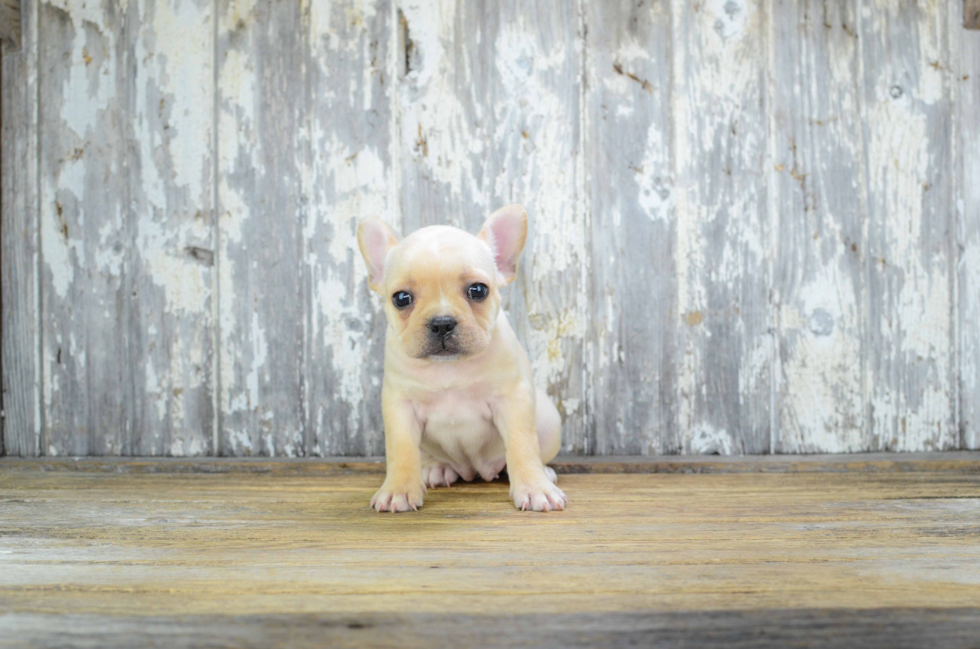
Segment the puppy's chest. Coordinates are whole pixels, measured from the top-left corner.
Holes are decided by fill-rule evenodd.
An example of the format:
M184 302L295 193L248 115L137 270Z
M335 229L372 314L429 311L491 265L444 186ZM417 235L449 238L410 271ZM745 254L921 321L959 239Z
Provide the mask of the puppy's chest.
M492 411L487 398L472 390L447 390L442 392L429 394L415 403L417 416L423 425L423 435L429 437L443 437L448 434L464 434L468 432L480 432L492 426Z

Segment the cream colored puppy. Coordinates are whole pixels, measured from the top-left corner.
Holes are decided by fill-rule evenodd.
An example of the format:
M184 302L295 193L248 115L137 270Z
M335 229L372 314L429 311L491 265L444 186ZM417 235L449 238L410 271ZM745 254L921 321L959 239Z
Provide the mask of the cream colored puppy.
M506 465L512 499L520 510L548 511L565 508L568 499L556 485L556 474L544 464L554 458L560 446L560 415L546 395L534 388L529 360L500 307L500 288L514 280L527 233L527 215L520 205L508 205L490 216L477 236L449 226L426 226L400 241L386 224L376 219L363 220L358 229L358 244L368 267L370 288L384 297L387 326L382 404L387 464L387 478L370 502L377 511L403 512L421 507L427 487L449 486L459 478L493 480Z

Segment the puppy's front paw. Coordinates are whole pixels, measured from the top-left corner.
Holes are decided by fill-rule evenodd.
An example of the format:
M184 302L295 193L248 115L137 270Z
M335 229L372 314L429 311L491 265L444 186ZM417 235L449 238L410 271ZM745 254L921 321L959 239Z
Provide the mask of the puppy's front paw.
M379 512L389 511L395 513L409 511L416 511L422 506L425 488L421 482L397 483L386 479L382 486L375 494L371 500L371 506Z
M567 505L568 500L563 491L547 478L543 478L529 483L512 483L510 492L516 507L522 511L528 510L545 512L564 509Z

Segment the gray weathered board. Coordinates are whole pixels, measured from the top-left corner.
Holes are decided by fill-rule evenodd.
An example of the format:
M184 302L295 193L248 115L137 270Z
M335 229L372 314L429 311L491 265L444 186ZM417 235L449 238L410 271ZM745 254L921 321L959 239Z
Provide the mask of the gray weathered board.
M353 240L357 218L377 214L402 231L441 222L476 230L490 210L514 200L528 207L532 228L519 279L508 291L505 305L532 358L537 381L555 400L564 418L564 452L601 454L909 451L980 447L980 31L966 30L963 0L905 2L780 0L499 2L459 0L23 0L21 49L4 46L2 108L2 452L13 455L369 455L384 450L379 400L385 322Z

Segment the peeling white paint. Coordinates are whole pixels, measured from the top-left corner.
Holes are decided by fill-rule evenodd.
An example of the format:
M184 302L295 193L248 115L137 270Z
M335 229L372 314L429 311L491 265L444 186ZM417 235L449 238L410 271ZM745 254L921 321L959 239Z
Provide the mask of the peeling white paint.
M472 116L457 93L457 84L473 77L472 62L468 56L459 61L446 47L451 42L458 6L448 0L434 2L407 2L400 5L409 26L411 39L417 53L416 66L411 69L399 89L398 103L402 154L410 154L433 180L444 185L444 191L450 196L468 196L470 201L488 214L491 207L484 185L478 177L473 156L480 155L486 142L491 136L486 131L483 101L472 101ZM461 214L433 214L438 219L452 225L462 225Z
M658 123L651 123L647 130L645 154L636 173L639 190L639 205L650 220L666 223L674 216L674 193L670 177L671 163L668 143L664 141L662 125Z
M261 397L259 389L259 373L267 362L268 356L268 345L264 329L259 319L257 311L253 310L251 325L249 330L252 346L252 356L245 382L248 398L248 404L250 408L261 408Z
M766 205L762 191L767 148L767 124L754 106L761 105L761 83L764 79L763 12L758 3L733 0L695 7L675 0L671 10L681 23L673 26L672 52L674 88L672 99L675 177L677 303L674 326L679 335L676 390L679 433L684 439L699 430L739 430L739 451L760 449L770 422L764 418L769 406L758 403L771 394L766 315L750 305L761 297L750 292L769 282L766 255L770 248ZM727 356L731 365L719 379L715 366L721 359L706 357L708 350ZM739 399L737 409L717 403L719 399L735 398ZM719 232L719 221L727 226L723 237Z
M692 431L686 452L694 454L708 454L731 455L737 452L737 447L731 434L723 429L717 430L706 424L701 424Z
M861 342L860 331L849 330L848 324L856 321L859 307L848 289L849 279L841 274L837 265L830 263L823 268L825 272L811 280L799 293L802 298L801 310L788 305L781 308L778 326L784 337L794 337L793 355L782 359L780 393L788 395L785 407L792 409L792 415L780 417L783 427L780 432L784 445L801 444L799 450L818 450L822 452L854 452L867 450L864 435L863 388L861 378Z
M138 249L148 272L148 279L163 289L166 297L165 309L174 315L191 315L202 317L209 312L208 303L211 291L210 277L207 269L189 257L182 244L192 242L198 238L194 231L198 227L193 223L168 223L149 218L141 220L138 238Z
M897 450L927 449L936 450L949 446L955 433L945 423L951 418L948 379L950 375L951 307L947 258L939 251L923 248L922 229L925 223L924 203L931 179L945 149L931 143L927 110L918 101L922 93L911 87L898 92L887 70L881 70L875 86L876 93L869 111L868 170L869 192L877 197L879 210L874 269L883 293L878 297L887 308L880 319L868 323L876 335L886 374L873 377L870 398L873 428L881 436L880 445ZM892 377L904 377L896 384Z
M948 154L941 127L961 72L948 57L960 37L947 31L948 9L933 1L907 13L884 1L864 5L856 38L834 17L823 53L801 44L789 108L773 102L773 24L766 11L786 9L751 0L658 3L629 10L671 35L664 44L628 30L604 40L585 36L589 6L513 7L487 22L467 4L446 0L303 2L301 79L313 85L295 132L296 159L266 168L260 128L277 80L258 74L270 53L255 49L277 26L261 23L266 8L250 0L220 4L138 2L140 32L122 49L118 27L103 6L55 0L68 14L74 35L56 88L43 88L62 132L41 179L41 266L50 322L45 323L43 407L50 413L83 370L104 377L114 357L100 348L89 350L83 326L122 323L114 291L135 287L141 330L142 425L160 427L141 441L172 455L205 453L211 441L192 433L203 400L216 388L225 452L247 454L317 455L378 438L368 427L380 385L380 300L368 294L353 232L358 217L468 225L504 202L524 202L533 222L519 280L511 288L507 307L531 355L536 384L560 401L576 449L586 448L596 400L623 401L596 436L600 448L735 454L765 425L765 398L771 396L783 445L798 451L858 451L875 445L902 450L945 448L956 441L950 378L961 372L965 399L977 391L978 363L971 336L976 304L956 305L950 286L980 286L980 250L974 230L962 234L963 252L954 271L945 245L925 245L922 233L934 216L925 187ZM270 218L248 183L272 174L298 196L299 213L273 216L302 221L295 250L301 341L283 341L259 305L270 287L249 284L269 270L257 262L256 219ZM795 128L797 155L767 138L785 114L762 115L776 106L818 124L860 170L847 180L854 205L834 210L809 203L839 188L814 185L831 176L838 156L811 154L815 138ZM651 323L622 327L623 301L638 296L628 270L591 285L594 268L663 263L671 304L651 304ZM808 252L772 250L784 203L768 197L775 185L804 196L799 224L819 231ZM669 258L655 259L637 241L595 250L592 221L620 229L640 218L650 230L672 236ZM587 188L598 165L623 165L623 197L594 215ZM275 395L280 344L302 345L302 395ZM659 389L665 400L648 408L660 421L631 422L629 395L611 394L614 371L630 378L646 400ZM639 142L636 160L593 149L597 120L607 120ZM779 254L791 254L798 265L788 300L774 288L768 306L755 303ZM122 187L133 181L131 204L93 199L93 173ZM413 50L408 75L399 75L406 53L395 47L399 9L407 21ZM830 77L841 91L829 102L817 101L807 74ZM874 65L885 51L906 39L914 53L899 65ZM961 222L977 212L974 193L949 198ZM309 435L278 408L291 399L301 403ZM114 56L124 49L133 70L127 96L116 96L128 74ZM666 67L670 83L653 85L640 71ZM980 187L976 165L968 162L959 183ZM646 346L629 344L643 327L661 337ZM841 225L853 218L871 221L860 237ZM866 272L854 287L853 258L867 259ZM220 55L214 62L212 8L216 7ZM881 353L880 364L864 369L870 343ZM598 88L620 101L592 106ZM958 369L949 346L958 333L962 355ZM771 373L773 335L784 349ZM220 214L211 209L216 182ZM52 455L73 450L49 444Z
M227 429L228 440L230 444L232 453L237 456L250 456L254 454L254 449L251 437L248 431L235 429Z
M343 282L340 278L325 278L318 283L317 290L318 317L314 327L314 336L323 341L331 353L331 370L338 379L339 390L335 397L351 405L357 405L365 398L360 373L354 370L363 365L367 347L362 331L353 330L347 326L348 319L361 319L364 315L356 306L343 306L347 292ZM360 277L361 281L366 281L366 277Z
M62 220L58 217L56 206L42 208L40 221L43 246L43 260L50 274L52 286L59 298L66 298L73 282L75 265L72 261L72 256L79 257L84 254L84 242L80 240L71 238L65 239L63 235L65 226Z
M166 416L169 394L165 386L161 384L160 380L157 376L154 364L150 362L145 364L145 384L146 396L149 397L149 402L155 410L157 419L161 420Z

